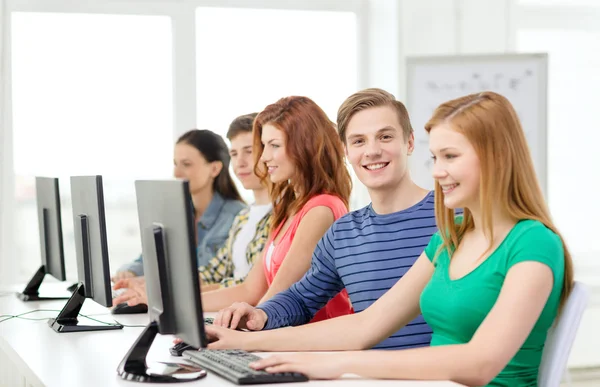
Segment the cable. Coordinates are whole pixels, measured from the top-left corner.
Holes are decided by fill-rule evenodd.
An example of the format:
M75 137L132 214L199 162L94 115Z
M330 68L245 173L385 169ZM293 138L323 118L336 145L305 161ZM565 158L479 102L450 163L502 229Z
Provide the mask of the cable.
M0 318L5 317L7 317L1 320L0 319L0 323L7 321L14 318L18 318L27 320L31 320L30 319L21 317L29 314L39 312L60 312L60 310L39 309L38 309L26 312L16 315L0 315ZM40 318L36 320L44 320L48 318Z
M47 320L49 317L39 318L34 318L22 317L28 314L40 312L61 312L61 310L39 309L26 312L16 315L7 315L9 314L0 315L0 323L16 318L26 320L34 321L38 321ZM126 325L118 323L119 322L113 323L107 322L99 320L84 314L77 315L96 322L110 326L117 326L130 327L139 328L137 327L145 328L147 325Z

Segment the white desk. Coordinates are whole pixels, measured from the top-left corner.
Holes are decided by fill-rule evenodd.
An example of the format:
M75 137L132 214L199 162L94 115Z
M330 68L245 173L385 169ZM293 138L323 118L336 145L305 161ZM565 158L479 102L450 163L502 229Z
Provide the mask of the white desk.
M0 324L0 386L21 387L35 387L130 386L143 386L139 383L124 381L116 373L117 366L144 328L126 327L120 330L72 333L56 333L47 324L46 320L32 321L20 319L11 319ZM450 382L404 381L379 381L350 378L333 381L309 381L311 386L354 387L380 385L427 387L447 387L460 385ZM36 309L60 310L66 301L22 302L13 295L2 295L0 299L0 314L14 315ZM87 299L81 313L109 323L115 318L124 325L146 325L148 321L147 314L111 316L106 309ZM172 345L173 337L158 335L148 355L149 361L157 360L178 362L182 359L169 356L168 348ZM185 383L184 386L198 386L213 387L234 385L209 371L207 377L194 382ZM55 317L58 312L38 312L25 316L30 318ZM85 317L80 319L81 323L87 324ZM163 386L173 384L157 384Z

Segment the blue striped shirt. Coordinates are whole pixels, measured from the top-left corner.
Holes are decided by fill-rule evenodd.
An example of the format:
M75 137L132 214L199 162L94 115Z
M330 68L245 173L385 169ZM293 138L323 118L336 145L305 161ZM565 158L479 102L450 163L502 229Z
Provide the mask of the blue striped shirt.
M293 326L305 324L332 298L344 288L346 288L355 311L359 312L369 307L398 281L415 262L427 245L432 235L437 231L434 210L434 194L430 191L422 201L407 209L390 214L382 215L376 214L370 205L350 213L336 221L319 242L313 254L311 267L304 277L285 291L280 293L258 307L267 313L268 318L265 329L272 329L284 326ZM432 330L420 316L374 347L378 349L393 349L419 347L429 345Z

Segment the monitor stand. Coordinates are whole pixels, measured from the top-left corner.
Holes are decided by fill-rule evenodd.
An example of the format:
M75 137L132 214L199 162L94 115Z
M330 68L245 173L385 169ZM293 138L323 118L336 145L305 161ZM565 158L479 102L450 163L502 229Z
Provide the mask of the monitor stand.
M70 298L65 296L57 297L43 297L39 295L39 289L43 281L46 274L46 268L43 264L36 272L28 283L23 291L19 293L17 293L17 297L23 301L35 301L58 300L65 300Z
M121 378L128 381L132 381L148 383L178 383L198 380L206 376L206 371L202 370L198 371L199 376L189 376L182 379L168 375L152 374L148 372L149 368L146 361L147 354L159 330L157 322L153 321L146 327L120 363L118 367L117 372Z
M80 325L77 318L85 300L85 289L83 283L80 283L57 317L48 320L48 325L54 329L57 333L78 332L88 331L109 330L122 329L123 325L116 323L97 325Z

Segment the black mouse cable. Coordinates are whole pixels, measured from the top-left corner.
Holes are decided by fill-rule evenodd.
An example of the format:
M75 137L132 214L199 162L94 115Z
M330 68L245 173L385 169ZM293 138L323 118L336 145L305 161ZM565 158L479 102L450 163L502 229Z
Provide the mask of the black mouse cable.
M22 317L31 313L42 312L60 312L60 310L42 309L37 309L30 311L26 312L16 315L12 315L4 314L0 315L0 323L16 318L25 320L36 321L48 320L48 317L40 318L36 318ZM80 316L99 323L111 326L121 325L125 327L145 328L145 325L125 325L118 322L114 323L105 322L86 315L80 313L78 316Z

